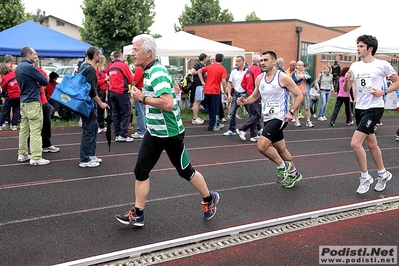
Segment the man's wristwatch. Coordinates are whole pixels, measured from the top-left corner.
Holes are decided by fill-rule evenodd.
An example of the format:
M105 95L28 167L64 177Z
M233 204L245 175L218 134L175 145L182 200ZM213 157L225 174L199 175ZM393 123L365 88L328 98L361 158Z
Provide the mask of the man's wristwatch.
M145 100L147 96L143 96L145 97L140 97L139 99L139 103L145 104Z
M293 116L295 112L295 110L294 109L290 109L289 111Z
M385 96L389 93L388 92L387 90L384 90L384 94Z

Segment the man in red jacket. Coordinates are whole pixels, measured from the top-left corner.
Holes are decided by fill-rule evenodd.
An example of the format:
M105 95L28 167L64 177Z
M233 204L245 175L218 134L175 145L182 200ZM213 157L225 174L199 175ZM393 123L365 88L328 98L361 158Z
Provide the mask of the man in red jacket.
M130 70L129 66L122 61L122 55L121 51L115 51L114 56L115 60L108 70L108 74L110 78L109 97L111 104L112 115L114 127L115 141L118 142L132 142L133 138L129 137L128 134L129 121L131 114L132 107L131 104L131 98L128 85L133 83L133 76Z

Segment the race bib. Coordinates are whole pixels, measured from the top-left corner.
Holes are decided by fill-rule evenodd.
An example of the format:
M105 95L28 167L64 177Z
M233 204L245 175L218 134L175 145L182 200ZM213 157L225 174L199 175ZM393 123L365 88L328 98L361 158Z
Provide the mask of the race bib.
M266 102L263 107L263 115L270 116L277 115L279 113L280 109L280 102Z
M356 77L356 82L357 88L359 93L369 93L372 91L372 87L371 74L358 74Z

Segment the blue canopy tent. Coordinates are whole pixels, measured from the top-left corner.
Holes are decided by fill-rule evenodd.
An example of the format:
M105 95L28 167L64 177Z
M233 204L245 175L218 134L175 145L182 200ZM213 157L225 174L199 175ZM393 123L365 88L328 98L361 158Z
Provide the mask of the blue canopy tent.
M85 58L85 52L91 45L41 25L31 20L15 26L1 32L0 33L0 55L4 55L9 54L15 56L21 56L20 52L23 47L28 46L36 50L36 51L40 57L51 58Z

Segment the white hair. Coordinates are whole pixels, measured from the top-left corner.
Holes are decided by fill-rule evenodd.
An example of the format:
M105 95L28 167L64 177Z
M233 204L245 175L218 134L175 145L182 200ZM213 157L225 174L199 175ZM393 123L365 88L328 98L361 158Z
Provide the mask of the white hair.
M154 37L148 34L141 34L136 36L135 36L132 41L132 43L136 43L137 42L142 41L142 46L141 46L144 51L145 52L152 51L152 58L156 59L156 49L157 47L156 42Z

